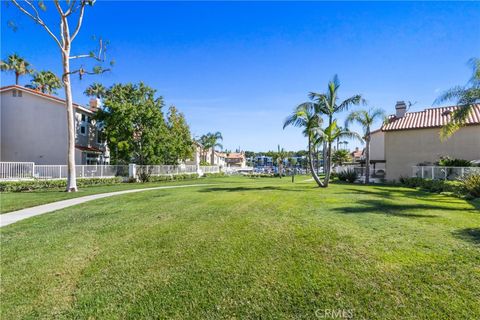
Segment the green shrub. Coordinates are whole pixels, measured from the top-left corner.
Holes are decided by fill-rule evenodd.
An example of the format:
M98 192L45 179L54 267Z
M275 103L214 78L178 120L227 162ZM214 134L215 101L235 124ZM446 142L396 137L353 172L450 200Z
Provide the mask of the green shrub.
M451 181L447 180L436 180L424 179L417 177L401 177L399 181L402 185L407 187L414 188L419 188L425 191L436 193L448 192L454 194L458 196L463 196L469 194L474 197L478 197L480 193L480 176L478 173L476 177L466 178L462 180L455 180ZM465 185L465 180L468 180L468 189ZM476 196L475 189L479 192Z
M272 173L249 173L251 174L247 174L246 176L252 178L269 178L274 177L274 174Z
M35 180L13 181L4 181L0 182L0 192L22 192L38 190L57 189L64 189L66 186L66 180L62 179L56 180ZM85 178L77 179L77 186L82 187L96 185L108 185L115 184L124 182L122 177L112 177L110 178Z
M154 176L150 176L148 181L151 182L173 181L188 180L193 180L199 178L198 174L194 173L195 174L184 174L168 175Z
M220 177L225 176L225 173L223 172L219 172L217 173L204 173L204 175L202 176L207 177Z
M357 171L356 173L355 170L351 169L347 169L349 170L342 171L337 173L336 176L340 181L346 181L352 183L356 181L358 177Z
M465 193L473 197L477 197L480 198L480 173L473 173L468 175L461 179L461 187Z
M469 167L472 165L470 161L462 159L457 159L446 156L447 157L441 157L440 160L435 163L439 166L454 167Z

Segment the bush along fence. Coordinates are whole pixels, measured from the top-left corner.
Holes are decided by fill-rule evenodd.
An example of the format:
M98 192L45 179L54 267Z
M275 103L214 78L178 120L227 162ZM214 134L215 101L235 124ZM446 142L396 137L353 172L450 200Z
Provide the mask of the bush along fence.
M142 165L130 164L128 165L75 165L77 178L81 179L94 178L105 178L120 177L131 180L140 180L145 181L145 178L158 177L170 177L181 175L191 175L195 174L201 176L208 174L214 174L222 172L220 166L175 165ZM59 180L67 178L67 165L37 165L32 162L0 162L0 181L37 180Z
M480 174L480 167L466 167L428 166L412 166L412 177L435 180L458 180L472 174Z

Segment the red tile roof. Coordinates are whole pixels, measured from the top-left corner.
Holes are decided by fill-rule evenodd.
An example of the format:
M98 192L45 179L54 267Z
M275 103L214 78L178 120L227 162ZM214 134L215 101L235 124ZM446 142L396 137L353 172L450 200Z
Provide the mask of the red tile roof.
M53 100L61 103L65 103L65 100L58 97L52 95L46 94L40 91L32 89L17 85L8 85L10 86L5 86L0 88L0 92L8 91L11 90L15 89L34 94L35 95ZM87 108L75 103L73 103L74 108L80 109L88 113L93 113L92 111Z
M227 159L243 159L245 157L244 153L229 153L226 155Z
M394 115L390 115L388 123L382 126L382 131L390 131L414 129L433 128L441 127L447 124L451 118L451 113L460 107L455 106L448 107L431 108L418 112L407 112L404 117L398 118ZM476 104L466 121L466 125L480 125L480 104Z

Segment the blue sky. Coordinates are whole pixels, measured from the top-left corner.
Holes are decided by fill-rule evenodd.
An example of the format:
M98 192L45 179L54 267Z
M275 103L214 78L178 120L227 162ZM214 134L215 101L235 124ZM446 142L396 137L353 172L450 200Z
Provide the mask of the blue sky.
M94 7L87 9L82 30L73 44L73 53L85 53L95 46L92 34L110 40L109 57L115 59L116 64L112 72L73 81L75 102L86 103L88 99L82 93L89 84L96 81L109 85L113 83L142 81L158 90L168 105L174 104L185 114L195 136L211 131L222 131L226 148L260 151L274 150L278 144L289 150L305 149L306 142L297 128L282 129L282 122L296 105L306 100L308 91L324 92L329 79L336 73L341 79L340 98L362 93L371 106L381 108L392 114L396 100L408 100L416 103L410 110L419 110L430 106L441 91L468 81L470 70L465 63L472 57L480 55L480 3L412 2L401 3L395 2L300 2L127 2L97 1ZM42 28L25 18L12 6L6 7L3 2L1 22L1 57L16 52L25 57L37 70L48 69L60 74L61 68L59 50ZM47 20L57 31L55 10L47 10ZM2 86L13 83L13 76L1 73ZM15 20L19 28L16 32L7 27L8 20ZM30 80L25 76L20 82L26 83ZM352 148L359 143L352 142L348 147ZM341 123L346 114L339 116Z

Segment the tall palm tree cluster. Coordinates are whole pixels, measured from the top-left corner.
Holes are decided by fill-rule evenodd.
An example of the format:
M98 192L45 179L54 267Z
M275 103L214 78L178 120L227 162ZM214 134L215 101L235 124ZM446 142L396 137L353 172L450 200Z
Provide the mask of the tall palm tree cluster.
M284 122L283 127L292 126L303 128L303 134L307 137L308 143L308 147L309 167L313 178L319 187L328 187L331 175L332 161L332 146L334 142L343 139L356 139L360 141L370 141L370 125L384 114L377 110L364 110L355 112L350 115L347 122L344 127L339 126L336 116L339 113L348 110L350 107L366 103L361 95L357 94L341 101L338 96L340 84L338 77L334 76L328 84L326 92L322 93L313 92L309 93L309 101L302 103L295 108L293 112ZM323 163L325 175L322 181L314 167L314 154L313 150L320 145L323 145ZM348 124L355 121L358 122L363 126L365 132L363 137L356 133L348 129ZM362 119L365 115L369 115L366 119ZM368 173L365 182L368 183ZM366 152L370 152L368 146Z
M15 84L19 86L19 80L21 76L28 75L32 75L31 83L25 86L39 91L43 93L52 94L56 94L55 90L60 88L63 86L60 80L53 72L49 71L41 71L37 72L31 67L30 63L23 58L15 53L8 56L7 59L0 61L0 67L1 71L9 72L13 72L15 75Z
M223 148L223 145L219 142L223 140L223 138L221 133L217 131L218 132L212 133L208 133L201 136L197 141L199 143L203 146L203 150L204 154L203 155L206 160L207 156L206 152L211 151L211 158L210 162L213 166L214 162L215 148Z

